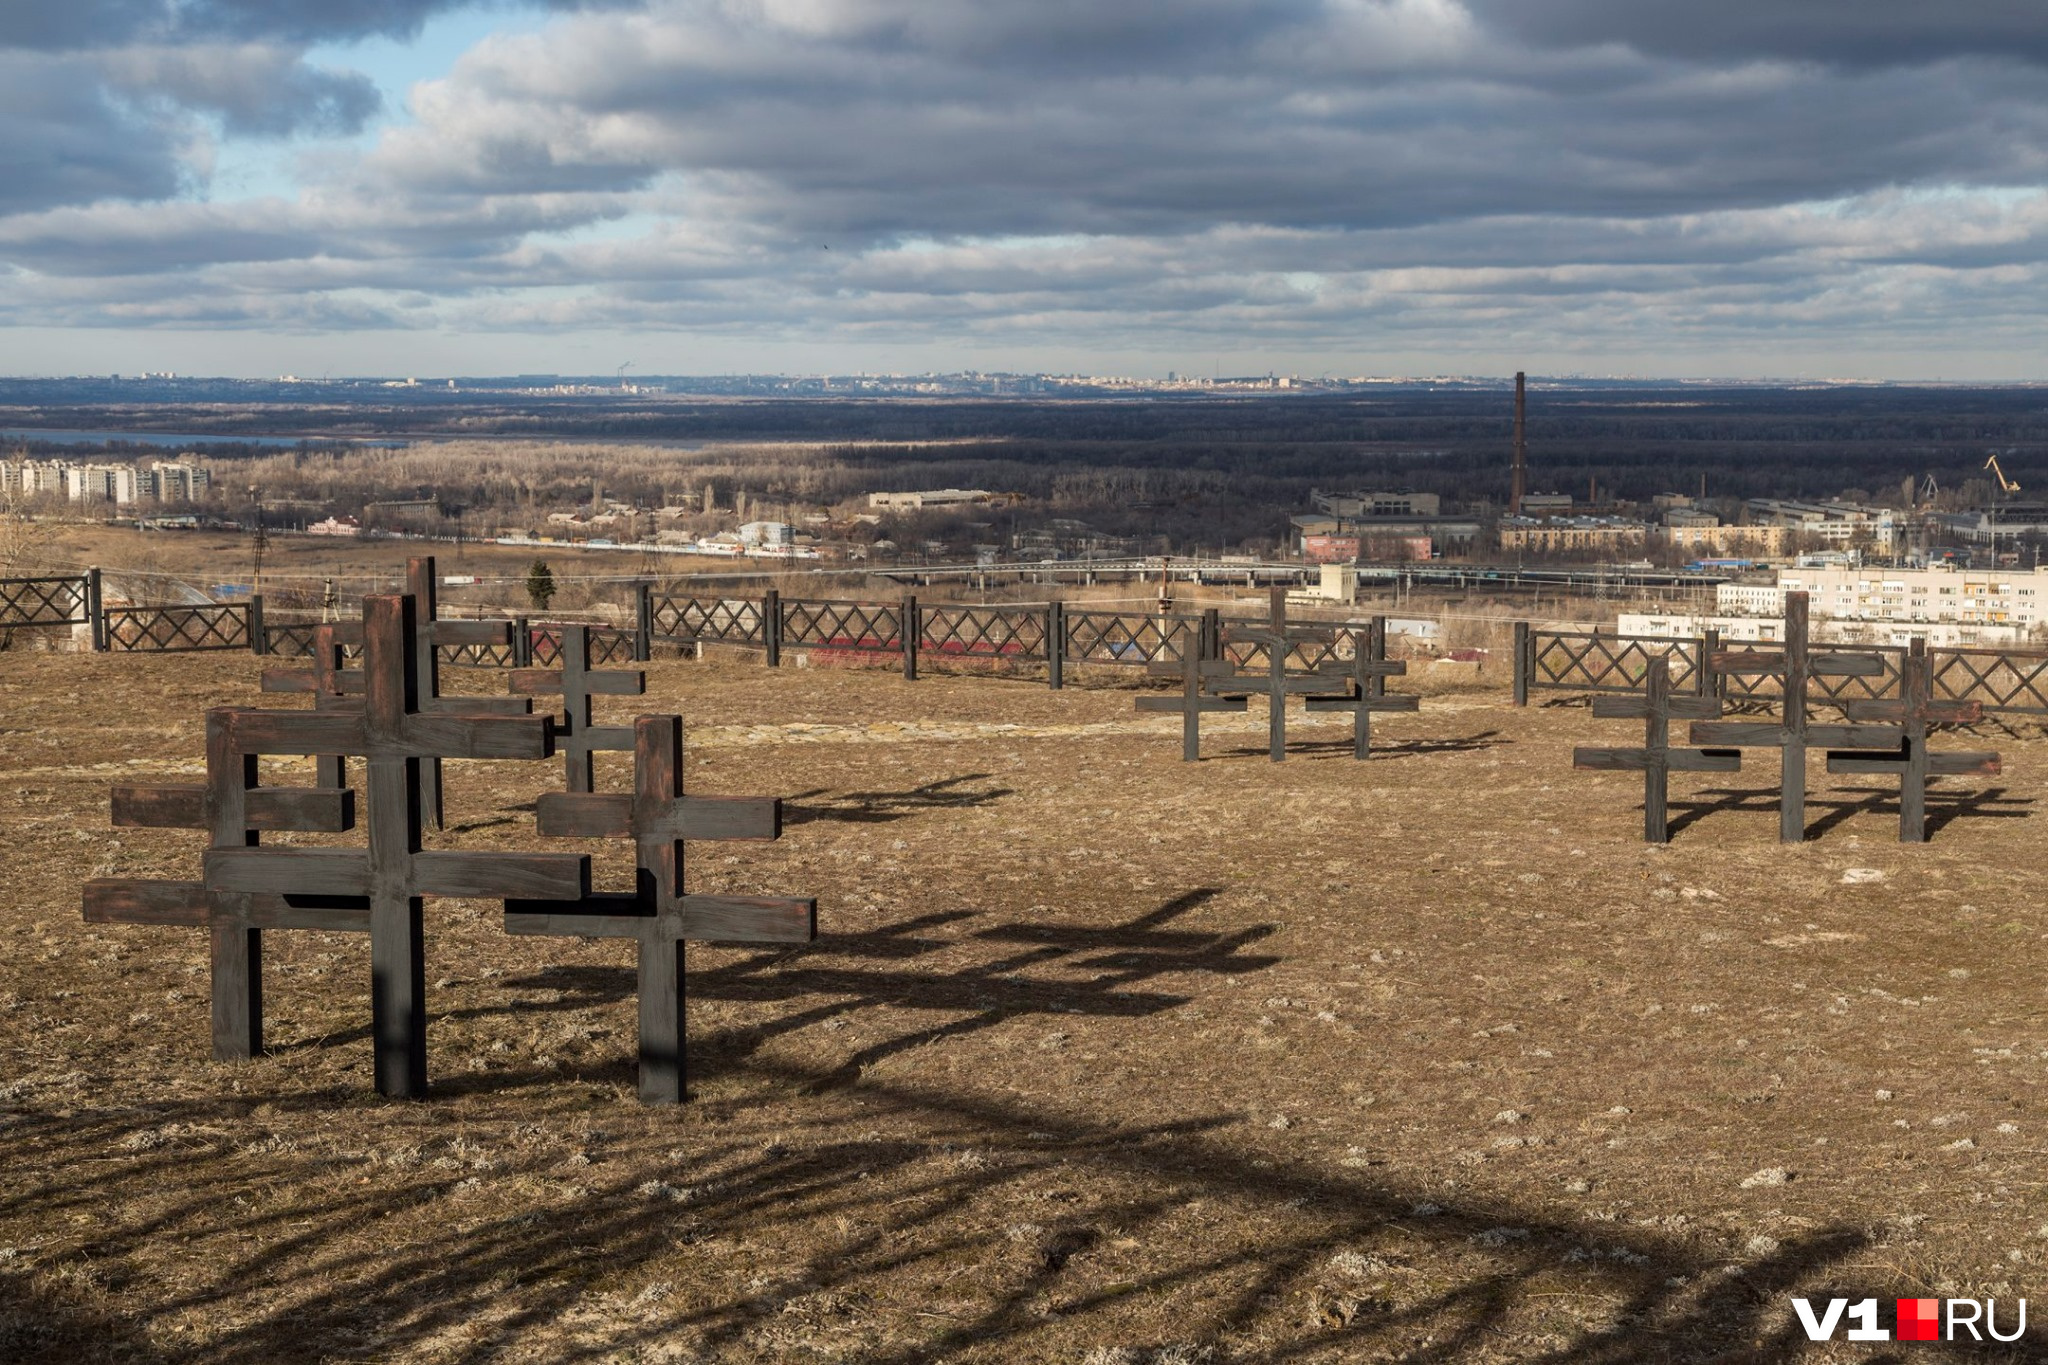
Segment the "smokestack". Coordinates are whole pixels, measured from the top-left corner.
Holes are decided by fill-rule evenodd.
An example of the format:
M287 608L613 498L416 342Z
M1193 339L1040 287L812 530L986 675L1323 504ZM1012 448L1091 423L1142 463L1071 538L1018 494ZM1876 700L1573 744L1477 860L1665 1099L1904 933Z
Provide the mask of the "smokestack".
M1525 374L1518 371L1515 377L1515 414L1514 418L1512 482L1509 509L1511 515L1520 515L1525 494L1527 473L1525 427Z

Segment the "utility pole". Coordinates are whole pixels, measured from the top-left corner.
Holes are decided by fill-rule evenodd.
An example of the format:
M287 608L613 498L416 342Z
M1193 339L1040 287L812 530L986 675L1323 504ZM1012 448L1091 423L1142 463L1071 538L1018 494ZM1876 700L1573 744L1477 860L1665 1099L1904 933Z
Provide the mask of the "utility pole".
M251 485L250 490L254 520L254 531L252 541L253 558L252 575L252 595L260 594L262 590L261 574L268 541L260 498L260 489Z
M1515 405L1513 435L1513 455L1512 478L1509 515L1521 516L1526 486L1525 373L1518 371L1515 377Z

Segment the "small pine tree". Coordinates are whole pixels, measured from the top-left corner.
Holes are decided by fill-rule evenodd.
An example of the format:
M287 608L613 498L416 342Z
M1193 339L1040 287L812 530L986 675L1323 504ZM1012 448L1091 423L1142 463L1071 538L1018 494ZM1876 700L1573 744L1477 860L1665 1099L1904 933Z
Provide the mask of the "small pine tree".
M531 602L535 610L544 612L557 590L553 574L545 561L536 559L531 566L525 584Z

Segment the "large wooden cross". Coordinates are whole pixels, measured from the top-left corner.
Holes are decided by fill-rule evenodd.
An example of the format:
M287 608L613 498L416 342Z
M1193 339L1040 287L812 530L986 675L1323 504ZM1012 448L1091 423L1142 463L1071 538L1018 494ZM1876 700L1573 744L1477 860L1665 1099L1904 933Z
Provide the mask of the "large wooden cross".
M1809 599L1805 592L1786 593L1784 642L1778 651L1722 651L1709 656L1706 664L1713 673L1736 675L1779 675L1782 679L1782 715L1778 724L1717 720L1697 722L1690 729L1694 744L1781 749L1780 836L1782 842L1803 842L1805 835L1806 764L1808 747L1868 750L1897 748L1903 735L1897 725L1812 724L1807 720L1808 686L1813 675L1850 676L1882 676L1884 661L1875 655L1839 653L1809 654Z
M645 692L644 670L593 670L590 665L590 627L578 624L560 625L559 668L516 668L510 676L510 691L525 696L562 695L565 711L556 723L556 748L564 755L567 792L588 793L594 790L594 752L634 750L636 741L632 726L597 726L593 720L593 697L597 695L639 695Z
M1929 728L1935 724L1968 724L1982 720L1982 702L1934 698L1932 670L1924 638L1913 638L1902 667L1901 698L1857 700L1845 704L1851 720L1896 722L1903 734L1897 753L1829 752L1826 765L1829 773L1896 775L1900 780L1900 842L1926 842L1927 836L1925 796L1931 778L1950 775L1995 776L2003 770L2001 756L1995 751L1956 751L1933 753L1928 750Z
M510 647L513 624L504 620L448 620L438 619L436 561L433 556L414 556L407 560L405 592L419 605L412 667L423 710L464 715L519 715L531 713L531 702L522 697L442 696L438 668L439 650L451 647ZM359 708L364 687L362 670L343 667L342 646L363 644L357 623L334 623L331 637L324 642L316 628L313 663L304 669L266 669L260 678L263 691L312 693L316 710L351 710ZM420 799L426 826L437 831L446 827L441 758L429 757L420 764ZM345 784L345 758L338 755L317 755L317 780L323 785L339 786Z
M1223 644L1251 644L1265 647L1268 665L1265 675L1229 673L1203 678L1204 690L1223 694L1266 693L1269 709L1269 758L1275 762L1285 761L1285 702L1288 695L1337 696L1348 690L1348 682L1322 674L1290 677L1285 668L1290 650L1303 643L1333 643L1336 634L1328 628L1290 627L1287 620L1285 585L1270 589L1268 621L1263 625L1244 624L1227 627L1222 634Z
M1183 686L1177 696L1138 696L1136 706L1139 711L1179 712L1183 717L1183 761L1199 761L1200 716L1205 713L1248 711L1247 695L1240 693L1224 696L1204 695L1203 689L1206 678L1234 676L1234 668L1226 660L1204 660L1193 646L1184 646L1184 653L1178 661L1153 663L1147 667L1150 676L1179 678Z
M416 654L422 640L411 596L371 596L364 603L365 700L360 713L226 710L227 741L238 754L362 755L366 760L367 849L215 847L206 854L204 879L208 891L263 895L365 896L369 902L376 1085L381 1094L416 1098L427 1093L422 897L576 897L589 891L590 860L578 855L423 850L419 771L430 757L536 760L553 756L551 719L544 716L478 716L430 712L422 706Z
M816 900L685 894L684 840L773 840L780 836L780 800L773 798L714 798L683 794L681 719L673 716L640 716L634 724L635 788L632 794L547 793L538 798L537 813L541 834L562 837L633 838L637 847L636 890L628 894L585 894L573 899L507 899L505 924L508 933L631 938L638 947L638 1091L643 1103L680 1103L686 1094L684 941L802 944L816 938Z
M1719 716L1722 705L1718 697L1674 697L1671 692L1668 659L1660 655L1650 660L1644 697L1595 697L1592 714L1599 718L1642 718L1645 722L1645 739L1642 748L1576 747L1573 754L1573 766L1578 769L1640 771L1644 774L1644 840L1649 843L1669 843L1668 806L1669 774L1674 771L1731 772L1740 769L1741 755L1739 749L1690 749L1670 747L1669 730L1672 720L1695 720Z
M212 1054L216 1060L244 1060L262 1051L262 929L271 928L367 931L370 903L361 897L325 898L286 893L250 894L211 888L203 881L94 879L84 886L83 911L86 922L193 926L209 929ZM260 788L256 757L234 750L228 711L215 709L206 716L207 783L203 785L117 786L112 790L112 823L117 827L197 828L209 831L214 850L255 847L259 831L343 832L355 826L354 792L331 788Z
M1319 673L1344 679L1349 691L1340 697L1310 696L1305 703L1308 712L1350 712L1353 717L1354 759L1362 761L1369 757L1371 738L1371 717L1374 712L1418 712L1420 698L1411 694L1391 694L1386 691L1386 678L1406 675L1407 662L1385 658L1385 618L1374 616L1362 638L1354 635L1355 650L1351 662L1333 661L1322 666Z

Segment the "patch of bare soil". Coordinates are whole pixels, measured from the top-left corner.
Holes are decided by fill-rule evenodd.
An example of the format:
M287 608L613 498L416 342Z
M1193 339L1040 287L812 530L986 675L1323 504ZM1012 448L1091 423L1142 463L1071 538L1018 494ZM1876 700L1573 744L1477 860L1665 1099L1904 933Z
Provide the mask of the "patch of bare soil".
M198 930L84 925L78 887L90 876L195 876L201 834L109 828L108 784L196 777L205 705L264 703L249 656L105 657L0 653L0 1359L31 1360L1140 1362L1862 1359L1860 1346L1807 1347L1789 1295L2025 1297L2048 1259L2042 1096L2040 738L1998 733L2009 775L1994 792L1937 797L1934 843L1899 846L1891 793L1816 777L1818 842L1781 848L1766 790L1776 768L1675 782L1676 843L1640 845L1639 780L1570 769L1573 743L1629 743L1632 725L1465 692L1377 722L1382 751L1356 765L1344 725L1298 718L1290 760L1268 763L1259 713L1212 728L1201 765L1180 763L1176 718L1135 714L1130 693L969 678L657 660L647 701L606 699L607 714L680 710L694 791L786 797L786 835L778 845L692 845L692 890L818 895L822 938L806 950L691 949L691 1103L659 1111L633 1101L632 950L621 942L508 938L492 903L429 902L432 1100L388 1103L371 1093L367 943L355 935L269 935L270 1055L248 1065L208 1061L206 947ZM544 764L449 764L450 847L541 847L529 803L561 774ZM628 883L626 847L591 844L608 885ZM622 790L628 761L608 756L602 784Z

